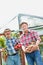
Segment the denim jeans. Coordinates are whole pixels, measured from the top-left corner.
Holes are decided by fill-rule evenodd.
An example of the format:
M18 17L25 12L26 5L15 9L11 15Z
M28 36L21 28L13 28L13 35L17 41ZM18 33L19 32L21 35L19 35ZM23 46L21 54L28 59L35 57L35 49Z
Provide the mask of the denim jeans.
M41 51L37 50L31 53L26 53L26 57L27 59L28 65L34 65L34 61L36 64L37 65L43 65L43 63L41 57L40 52Z
M6 65L21 65L20 61L20 57L19 54L15 54L17 55L9 56L8 57L6 63Z

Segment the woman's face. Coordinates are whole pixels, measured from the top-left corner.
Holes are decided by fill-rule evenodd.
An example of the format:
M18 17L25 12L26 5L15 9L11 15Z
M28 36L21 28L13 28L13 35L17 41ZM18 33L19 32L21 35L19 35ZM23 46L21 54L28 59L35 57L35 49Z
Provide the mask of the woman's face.
M21 28L24 32L25 31L28 29L28 25L26 24L22 24Z

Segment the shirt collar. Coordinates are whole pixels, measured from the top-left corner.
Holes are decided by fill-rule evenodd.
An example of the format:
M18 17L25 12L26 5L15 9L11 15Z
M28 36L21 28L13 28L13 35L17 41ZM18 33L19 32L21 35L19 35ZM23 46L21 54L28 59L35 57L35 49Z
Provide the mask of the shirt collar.
M30 32L30 30L28 30L28 33L27 36ZM25 35L24 31L23 34L24 35Z

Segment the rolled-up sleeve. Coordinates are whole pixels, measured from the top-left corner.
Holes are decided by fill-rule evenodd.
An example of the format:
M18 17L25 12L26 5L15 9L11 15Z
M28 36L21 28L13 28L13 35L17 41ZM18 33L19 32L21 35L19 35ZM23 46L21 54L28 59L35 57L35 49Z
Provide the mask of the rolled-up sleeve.
M41 41L41 39L38 33L37 32L33 32L34 36L36 39L37 40Z

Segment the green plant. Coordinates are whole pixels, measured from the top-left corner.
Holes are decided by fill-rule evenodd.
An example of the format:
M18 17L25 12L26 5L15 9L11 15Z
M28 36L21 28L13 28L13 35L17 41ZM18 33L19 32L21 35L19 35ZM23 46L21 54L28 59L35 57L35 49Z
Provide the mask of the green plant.
M19 36L19 32L13 32L11 33L12 37L14 37L19 38L20 34Z
M2 37L0 37L0 46L1 48L5 47L5 39Z
M43 42L43 35L41 35L40 38L41 38L41 42Z

